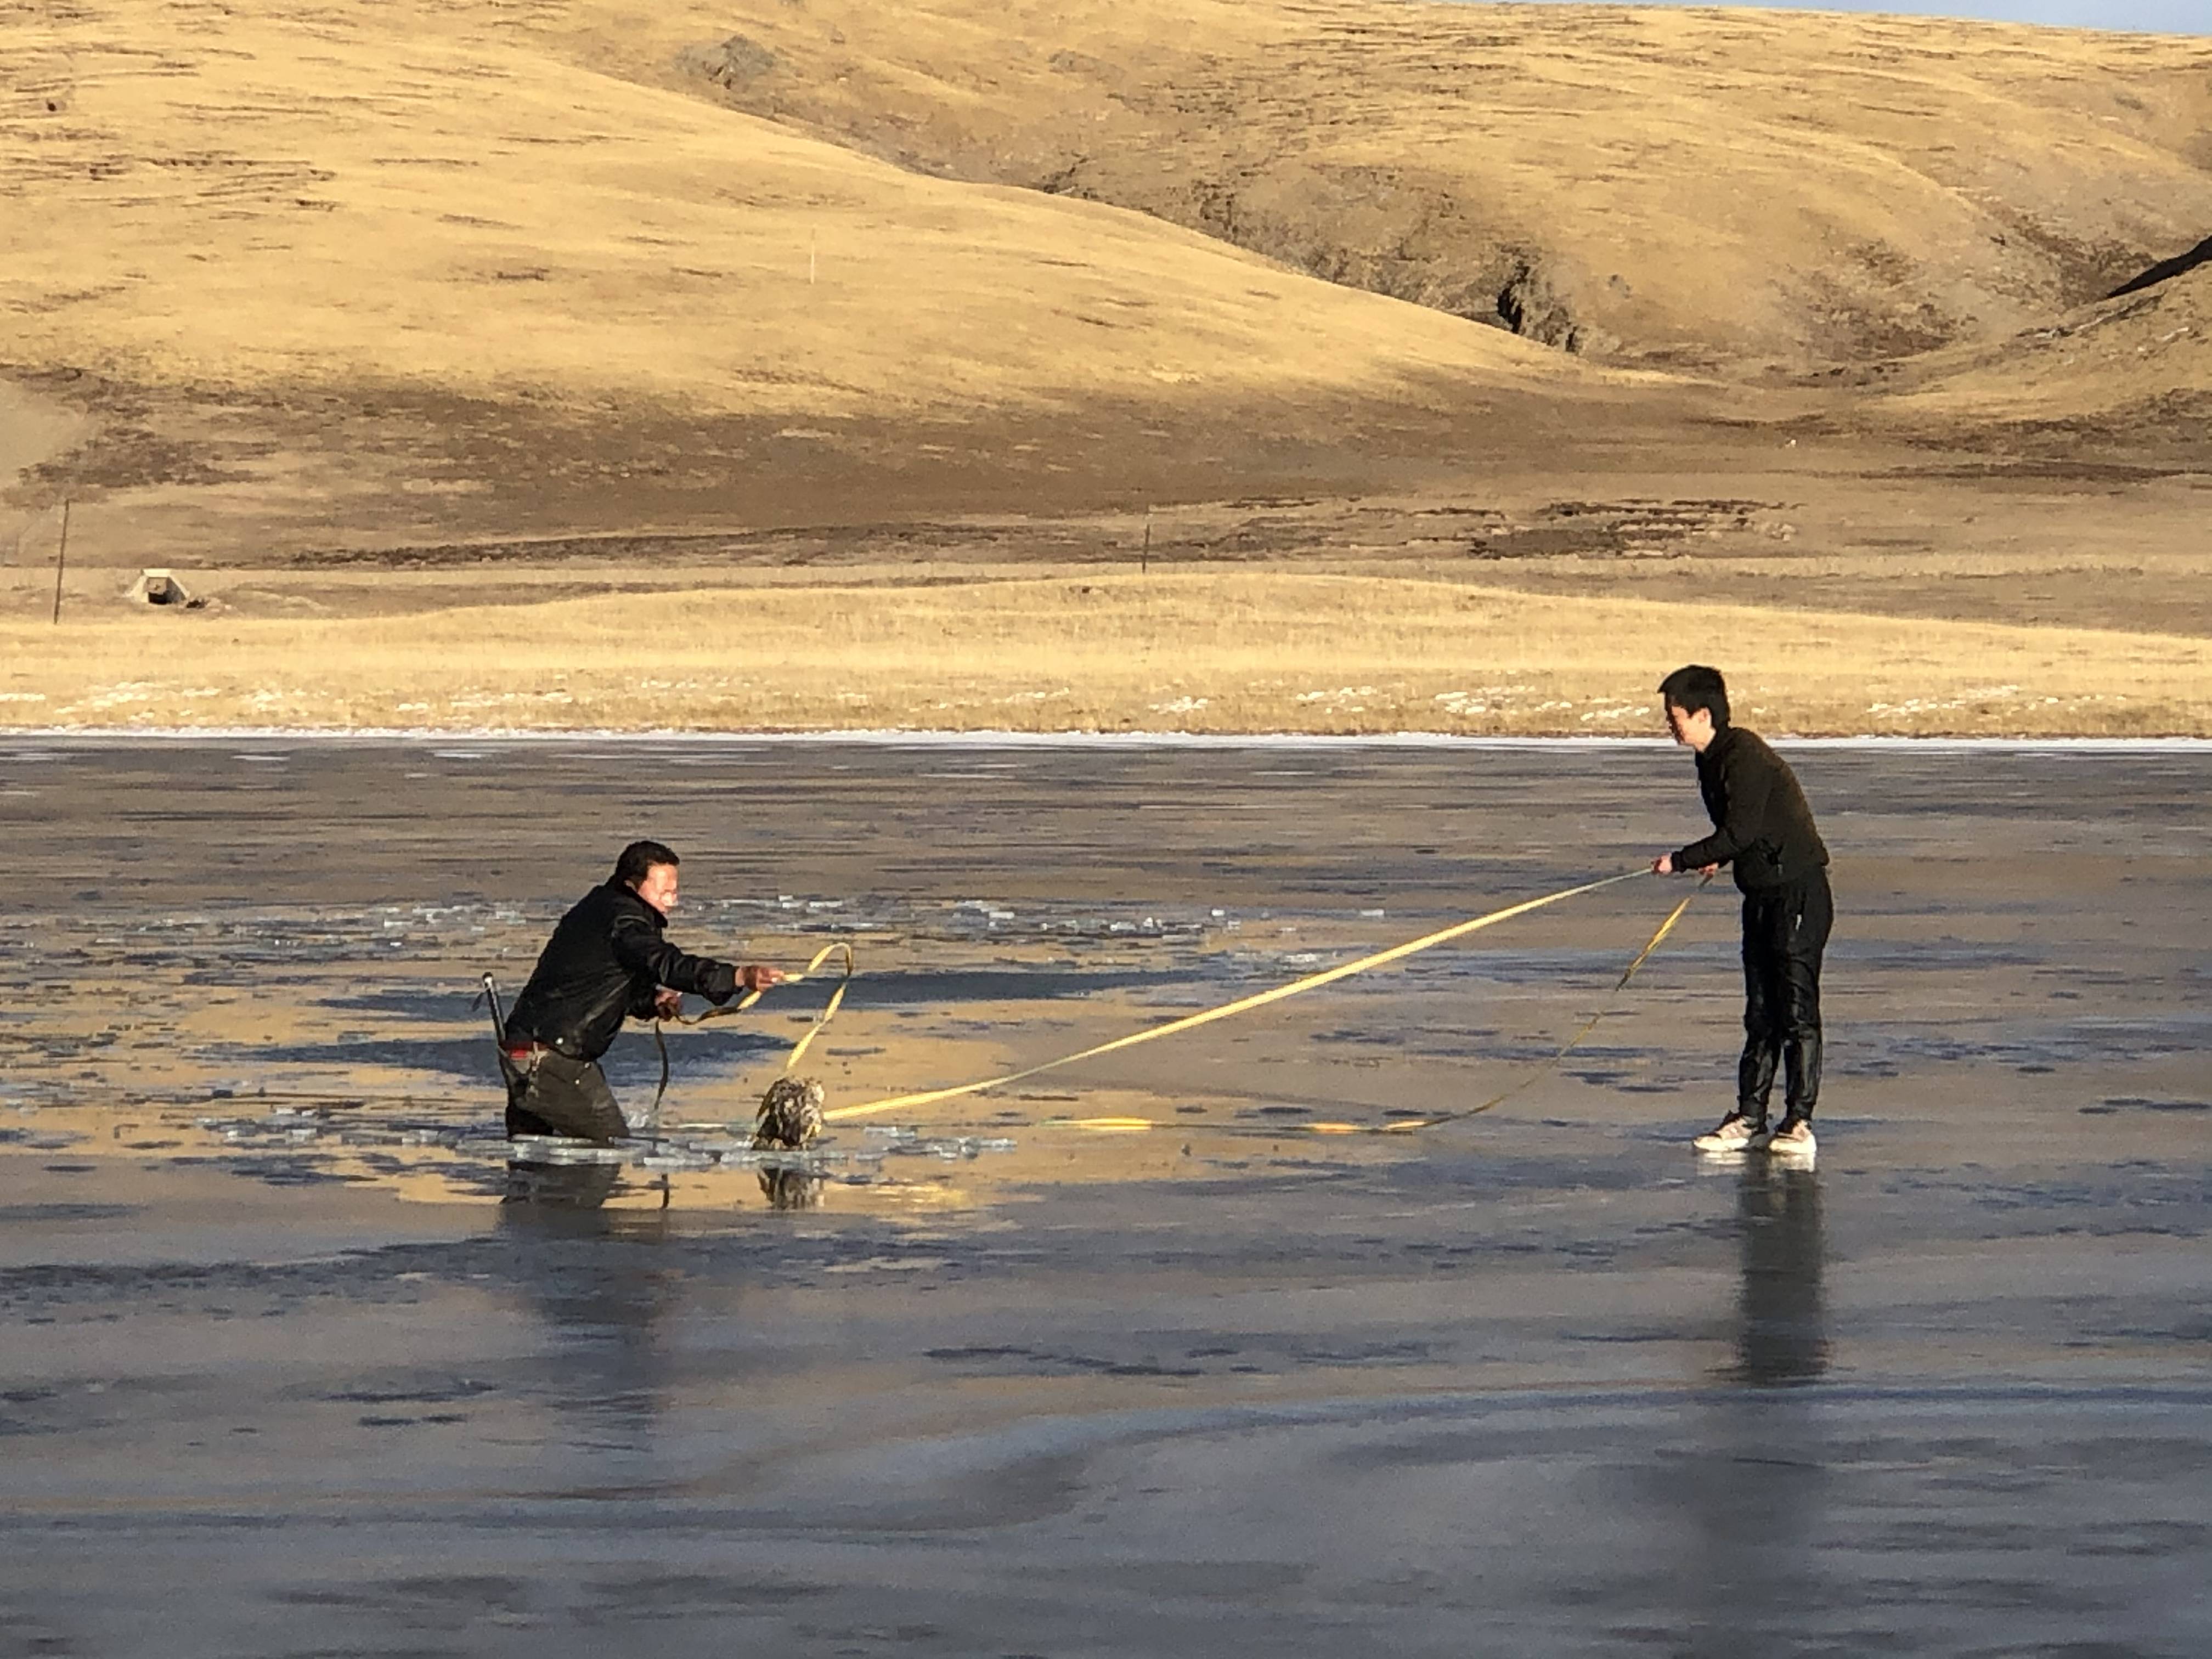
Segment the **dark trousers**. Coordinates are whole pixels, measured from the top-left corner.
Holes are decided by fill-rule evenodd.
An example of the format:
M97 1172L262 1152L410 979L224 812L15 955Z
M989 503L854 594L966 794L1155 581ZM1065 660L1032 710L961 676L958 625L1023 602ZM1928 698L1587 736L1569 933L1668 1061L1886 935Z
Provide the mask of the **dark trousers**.
M1817 1103L1820 1079L1822 1041L1820 992L1820 963L1832 922L1832 900L1825 872L1780 888L1745 895L1742 913L1746 1042L1739 1064L1738 1111L1756 1121L1765 1121L1778 1068L1785 1073L1786 1113L1809 1119Z
M523 1060L502 1053L501 1064L508 1091L506 1125L507 1135L555 1135L605 1143L626 1138L629 1127L597 1062L572 1059L552 1049L537 1048Z

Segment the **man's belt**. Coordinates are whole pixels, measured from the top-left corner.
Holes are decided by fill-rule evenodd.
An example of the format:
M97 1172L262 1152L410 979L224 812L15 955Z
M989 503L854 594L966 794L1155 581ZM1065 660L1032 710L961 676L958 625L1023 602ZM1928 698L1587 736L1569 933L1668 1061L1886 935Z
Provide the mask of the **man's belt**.
M556 1044L533 1039L512 1038L500 1046L500 1052L510 1063L526 1067L542 1055L549 1054L559 1054L567 1059L578 1060L578 1056L570 1054Z

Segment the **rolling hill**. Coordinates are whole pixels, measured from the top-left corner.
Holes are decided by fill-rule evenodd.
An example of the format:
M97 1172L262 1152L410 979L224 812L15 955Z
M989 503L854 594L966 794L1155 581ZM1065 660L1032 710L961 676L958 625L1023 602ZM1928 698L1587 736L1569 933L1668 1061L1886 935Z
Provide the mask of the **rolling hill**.
M642 20L614 5L564 7L557 32L575 59L765 115L940 176L1006 183L1141 210L1329 279L1492 323L1595 356L1709 372L1793 374L2010 333L2103 293L2212 230L2212 44L2196 40L1802 11L1317 0L1196 3L1092 0L1050 6L943 0L886 9L848 0L675 0Z
M1664 490L1759 495L1765 473L1877 474L1946 446L2154 447L2166 470L2212 463L2191 398L2205 383L2200 272L2111 303L2095 298L2197 241L2212 216L2212 52L2201 42L1880 17L1345 0L866 6L836 0L674 0L645 11L592 0L215 4L0 3L0 467L14 473L0 532L36 538L60 499L75 501L77 556L98 562L311 561L336 551L1012 514L1040 519L1243 497L1474 496L1490 506ZM1787 448L1796 433L1821 434L1816 463Z

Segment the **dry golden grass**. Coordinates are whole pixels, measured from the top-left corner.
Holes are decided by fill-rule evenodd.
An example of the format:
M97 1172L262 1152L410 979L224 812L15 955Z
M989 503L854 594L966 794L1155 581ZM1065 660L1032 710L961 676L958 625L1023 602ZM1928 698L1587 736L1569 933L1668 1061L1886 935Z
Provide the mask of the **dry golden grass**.
M0 721L55 726L787 728L1393 732L1587 735L1650 732L1655 675L1684 659L1724 662L1750 722L1800 733L2212 733L2212 641L2118 633L1795 613L1728 605L1548 598L1431 580L1274 571L1088 574L915 586L738 586L437 612L416 617L307 624L168 614L1 626Z

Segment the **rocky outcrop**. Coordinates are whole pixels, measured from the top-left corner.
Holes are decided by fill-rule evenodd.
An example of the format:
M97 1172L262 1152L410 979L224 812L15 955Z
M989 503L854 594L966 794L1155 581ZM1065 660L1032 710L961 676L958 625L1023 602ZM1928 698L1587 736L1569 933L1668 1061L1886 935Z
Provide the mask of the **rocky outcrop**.
M1517 263L1498 294L1496 308L1498 319L1516 335L1572 353L1581 353L1586 343L1583 329L1541 268L1525 259Z
M744 35L735 33L716 45L690 47L678 56L678 67L684 72L706 80L726 90L735 90L747 86L774 71L780 63L775 54Z

